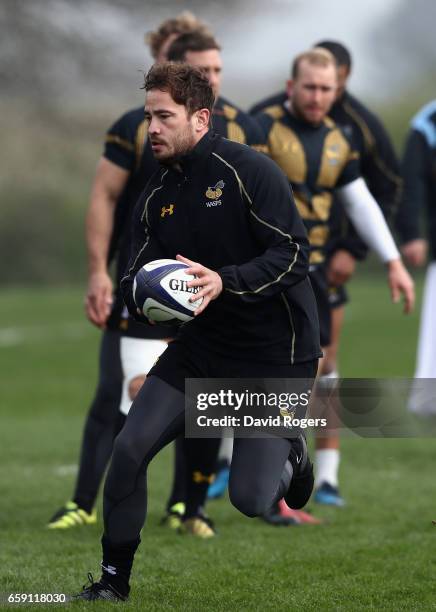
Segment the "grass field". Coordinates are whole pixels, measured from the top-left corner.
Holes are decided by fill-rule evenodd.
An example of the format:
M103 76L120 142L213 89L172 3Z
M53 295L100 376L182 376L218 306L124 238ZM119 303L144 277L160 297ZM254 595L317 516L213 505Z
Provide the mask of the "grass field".
M134 569L133 592L125 610L419 610L436 609L434 578L436 563L434 555L436 529L430 525L436 514L435 444L431 439L376 440L349 438L344 440L340 484L349 505L340 511L312 506L314 513L329 520L327 525L274 528L237 514L226 499L209 504L209 512L218 525L219 536L212 541L198 541L169 533L157 525L169 486L171 456L168 449L158 457L151 467L149 516ZM97 526L57 533L44 529L49 516L71 495L82 425L95 380L98 334L82 317L82 292L77 289L4 290L0 306L1 435L0 456L0 593L76 593L86 581L88 570L99 576L101 520ZM359 377L412 376L419 314L406 319L390 303L382 280L363 276L351 286L352 302L348 309L341 358L341 375ZM73 609L88 608L81 603L72 605ZM99 603L94 608L108 609Z

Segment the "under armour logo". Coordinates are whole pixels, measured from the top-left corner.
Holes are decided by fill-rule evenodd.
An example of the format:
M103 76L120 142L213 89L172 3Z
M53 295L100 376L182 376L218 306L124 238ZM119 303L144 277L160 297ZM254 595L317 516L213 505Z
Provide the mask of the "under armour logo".
M117 574L116 567L109 565L107 567L102 564L104 563L101 563L101 566L103 570L112 575L116 575Z
M168 206L170 207L165 207L165 206L161 208L161 212L160 216L163 218L166 214L171 215L174 213L174 205L172 204Z

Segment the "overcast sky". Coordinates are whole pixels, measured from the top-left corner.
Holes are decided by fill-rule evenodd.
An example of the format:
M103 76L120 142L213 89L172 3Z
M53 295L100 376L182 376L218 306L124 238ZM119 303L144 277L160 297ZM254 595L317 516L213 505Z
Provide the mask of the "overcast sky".
M142 79L140 71L148 69L153 62L144 43L144 33L157 27L162 20L189 9L209 24L223 47L224 77L222 93L236 103L245 107L282 87L288 76L292 58L321 39L330 38L344 43L352 52L355 65L349 89L369 100L382 100L400 91L405 79L402 72L408 57L408 42L400 32L400 44L393 44L393 58L386 59L386 46L390 44L391 14L409 0L365 0L361 2L346 0L188 0L126 0L122 2L109 0L8 0L10 15L16 15L15 2L21 7L20 35L15 35L16 26L12 17L1 41L0 72L7 78L10 90L27 91L25 84L26 77L37 77L30 82L34 92L37 82L51 100L58 100L62 103L106 105L141 104L144 95L139 90ZM433 19L418 11L418 32L411 35L419 38L423 21L430 29L430 44L433 45ZM406 18L406 33L411 18ZM4 12L0 3L0 18ZM24 87L18 87L20 78Z
M255 0L245 2L241 11L230 20L225 13L215 12L214 3L205 2L203 9L197 11L197 15L210 22L223 46L224 70L224 91L229 97L236 96L239 102L247 104L281 86L281 82L287 78L291 57L322 38L333 38L345 43L352 51L355 62L355 68L351 83L352 89L359 93L370 94L372 98L383 97L383 84L386 78L377 55L377 48L372 48L370 34L375 25L380 24L402 0L366 0L362 2L351 2L347 0L266 0L261 2ZM184 2L183 7L189 8L190 2Z

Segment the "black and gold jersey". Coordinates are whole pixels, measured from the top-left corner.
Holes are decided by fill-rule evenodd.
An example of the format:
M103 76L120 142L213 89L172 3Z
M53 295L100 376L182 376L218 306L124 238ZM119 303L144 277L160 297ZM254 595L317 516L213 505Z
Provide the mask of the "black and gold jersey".
M264 136L256 121L249 115L224 98L220 97L215 102L212 114L212 130L218 134L227 138L232 141L251 146L253 148L262 152L267 152Z
M348 137L353 138L353 143L360 156L360 173L365 180L371 193L379 204L386 216L391 216L401 198L402 184L398 160L389 136L379 118L355 97L346 90L343 95L334 103L328 115L336 124L340 125ZM282 106L288 99L287 93L283 91L257 103L250 110L250 114L257 114L272 106L278 105Z
M108 329L116 329L129 336L156 339L168 337L176 333L176 328L165 330L160 326L141 325L128 316L118 286L130 257L130 220L137 200L149 179L159 167L153 155L147 136L148 125L144 117L144 108L140 107L126 113L110 127L106 135L103 154L108 160L129 172L129 178L116 206L113 229L109 253L110 260L116 257L116 288L111 315L107 323Z
M111 242L110 255L111 259L118 251L117 262L117 278L121 279L129 256L128 238L130 218L137 200L148 180L157 169L158 165L149 146L147 136L147 129L148 125L144 117L144 108L140 107L125 114L111 126L106 135L103 154L105 158L129 172L129 177L126 185L118 201L115 213L113 234ZM123 254L126 249L128 254Z
M269 107L257 117L266 137L270 156L285 173L292 187L297 207L307 228L311 249L310 264L315 265L321 264L326 258L326 247L330 234L329 224L332 212L333 194L335 188L341 187L359 178L359 155L353 146L352 141L334 121L327 117L318 127L297 118L280 105Z
M378 117L349 92L345 91L343 95L334 103L329 113L329 117L337 124L341 126L347 136L352 138L354 145L360 156L360 174L365 180L370 191L381 208L387 218L391 218L401 198L402 188L402 180L400 175L399 164L389 135ZM363 259L367 251L367 247L356 233L352 225L344 215L340 203L334 202L334 213L331 223L331 241L328 248L332 251L343 248L349 251L358 259ZM286 92L282 91L255 104L250 110L251 114L262 112L268 107L275 105L283 105L288 98Z

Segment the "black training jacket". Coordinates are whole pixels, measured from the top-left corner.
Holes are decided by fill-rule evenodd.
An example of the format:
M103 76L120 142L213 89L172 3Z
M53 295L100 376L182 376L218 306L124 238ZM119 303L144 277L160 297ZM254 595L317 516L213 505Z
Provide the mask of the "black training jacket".
M159 166L153 155L148 136L148 123L144 116L144 105L126 113L112 125L106 135L104 157L113 163L129 172L128 181L117 203L115 211L113 232L109 252L109 262L116 255L116 277L119 282L124 274L130 255L130 222L136 202L151 176L155 173ZM231 140L249 145L258 150L267 152L261 130L254 119L224 98L218 97L214 104L211 121L215 132ZM109 329L121 330L124 335L142 338L165 338L174 336L178 329L159 326L141 325L126 315L122 298L117 290L109 320L106 322Z
M182 172L170 167L162 167L152 178L138 201L133 218L132 254L127 273L120 284L130 314L137 315L132 295L133 279L139 268L147 262L161 258L173 258L180 254L218 272L223 280L223 292L201 315L181 327L178 337L217 353L256 361L289 364L311 360L320 356L319 333L316 305L310 282L307 278L309 247L305 229L296 209L287 179L273 161L247 146L232 142L209 131L190 153L180 161Z

